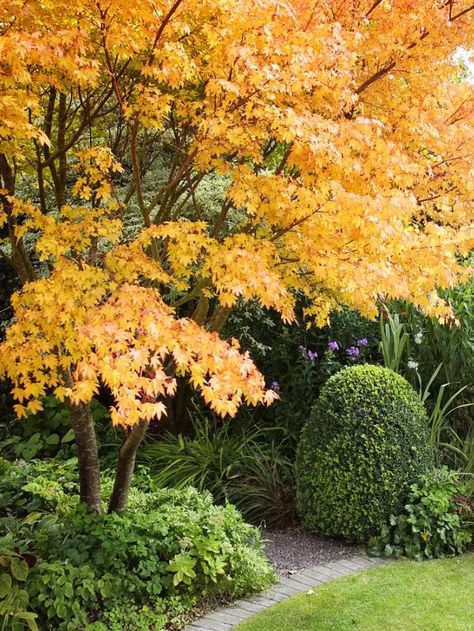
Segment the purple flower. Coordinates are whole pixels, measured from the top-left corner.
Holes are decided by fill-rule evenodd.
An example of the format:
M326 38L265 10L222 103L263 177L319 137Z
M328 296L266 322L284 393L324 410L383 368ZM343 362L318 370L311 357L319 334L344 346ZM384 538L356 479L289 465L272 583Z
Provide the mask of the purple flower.
M298 347L298 351L299 350L303 352L306 352L306 347L303 345L299 345Z
M270 386L270 388L276 392L279 392L280 388L279 382L277 381L273 381Z
M334 351L336 351L340 349L339 344L335 341L329 341L328 345L327 345L329 350Z
M360 352L359 348L355 346L353 346L347 349L346 348L346 353L350 358L354 359L359 356Z
M356 345L359 347L363 346L366 347L368 346L368 342L367 338L362 338L357 340Z
M308 359L313 362L318 356L317 352L309 350L308 349L307 355Z

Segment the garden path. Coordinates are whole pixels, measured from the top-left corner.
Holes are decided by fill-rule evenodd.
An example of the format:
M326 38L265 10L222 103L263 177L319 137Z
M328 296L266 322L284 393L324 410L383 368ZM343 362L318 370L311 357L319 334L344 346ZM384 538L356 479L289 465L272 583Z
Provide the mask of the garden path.
M372 558L362 555L357 555L309 567L293 573L287 576L281 576L276 584L264 592L239 600L229 606L220 608L209 613L203 617L192 622L185 627L184 631L227 631L253 615L295 594L311 590L330 580L354 573L374 566L384 564L385 560Z

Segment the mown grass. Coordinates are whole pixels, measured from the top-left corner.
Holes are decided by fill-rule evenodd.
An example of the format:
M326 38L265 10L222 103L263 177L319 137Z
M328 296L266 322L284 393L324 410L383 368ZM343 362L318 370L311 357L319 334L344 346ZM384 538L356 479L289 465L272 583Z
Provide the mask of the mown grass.
M407 561L399 561L336 580L285 601L259 614L238 626L238 631L455 631L474 631L474 554L467 554L457 558L419 563Z

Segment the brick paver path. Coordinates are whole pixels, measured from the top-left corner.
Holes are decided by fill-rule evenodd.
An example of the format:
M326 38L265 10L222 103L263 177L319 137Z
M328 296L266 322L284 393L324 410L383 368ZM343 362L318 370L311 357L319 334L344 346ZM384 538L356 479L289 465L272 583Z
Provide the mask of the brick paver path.
M371 558L364 556L356 556L331 562L302 570L287 577L281 577L277 583L266 591L235 602L230 606L220 608L211 612L202 618L194 621L186 626L184 631L227 631L253 615L297 593L305 592L333 579L354 573L361 570L386 563L385 560Z

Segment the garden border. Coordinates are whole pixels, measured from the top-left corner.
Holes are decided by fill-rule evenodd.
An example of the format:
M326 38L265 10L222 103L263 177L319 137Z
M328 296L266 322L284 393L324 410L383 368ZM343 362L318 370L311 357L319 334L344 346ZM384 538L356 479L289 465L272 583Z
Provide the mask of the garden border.
M259 594L255 594L237 601L229 606L220 608L210 612L205 616L186 625L183 631L227 631L261 611L296 594L306 592L333 579L353 574L362 570L387 563L387 560L360 555L334 561L304 569L286 576L282 576L274 586Z

